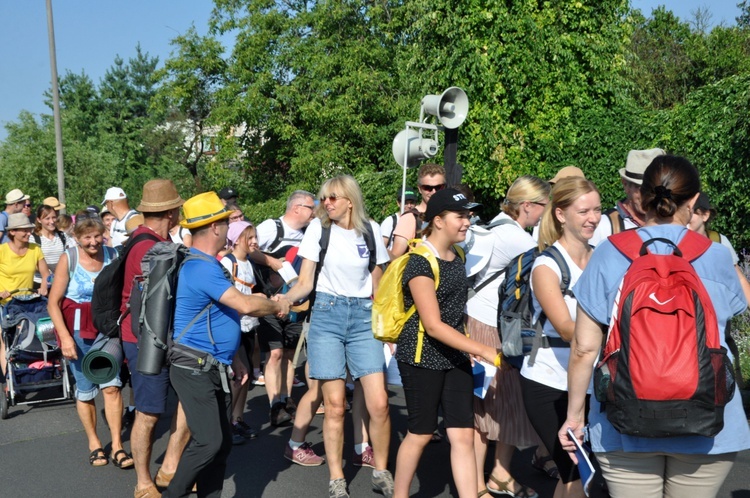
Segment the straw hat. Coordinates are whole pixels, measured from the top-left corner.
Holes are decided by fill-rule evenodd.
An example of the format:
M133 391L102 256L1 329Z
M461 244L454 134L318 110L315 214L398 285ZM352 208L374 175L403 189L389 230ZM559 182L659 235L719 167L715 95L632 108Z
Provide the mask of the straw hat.
M155 179L147 182L143 187L143 192L141 201L136 210L140 212L149 213L168 211L181 206L184 204L184 200L180 197L174 184L171 180L161 179Z
M144 224L145 220L143 214L137 214L128 219L125 224L126 232L129 236L133 232L139 227Z
M10 205L15 204L22 201L28 200L29 196L24 194L20 189L14 189L7 193L5 200L5 205Z
M216 221L222 220L227 218L231 215L231 211L228 211L216 193L212 191L199 194L185 201L183 206L184 220L180 221L180 225L186 228L191 229L204 226Z
M547 182L553 184L564 178L571 177L578 177L585 178L583 171L579 168L575 166L566 166L559 170L555 176Z
M619 170L619 173L622 178L638 185L642 184L644 172L654 159L659 156L665 155L665 151L659 148L655 148L644 150L633 150L629 151L626 162L626 167Z
M5 230L23 229L28 228L34 228L35 226L24 213L15 213L8 216L8 223Z
M67 206L64 204L60 203L60 202L56 197L52 196L48 197L43 200L43 205L46 205L52 208L56 211L58 211L65 208Z

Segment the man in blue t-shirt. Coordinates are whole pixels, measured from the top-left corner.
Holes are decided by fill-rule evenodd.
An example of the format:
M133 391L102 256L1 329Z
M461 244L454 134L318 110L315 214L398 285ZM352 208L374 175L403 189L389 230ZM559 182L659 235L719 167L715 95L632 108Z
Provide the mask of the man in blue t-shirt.
M186 259L180 270L176 295L173 344L169 353L171 382L182 404L192 439L183 453L176 472L163 497L189 496L192 485L196 482L199 496L219 497L222 490L227 458L232 446L232 432L229 417L231 410L230 376L234 366L234 381L242 383L247 382L248 372L239 358L235 358L240 340L240 315L263 316L273 314L282 317L290 311L287 303L268 300L264 295L243 295L234 286L230 277L216 259L219 250L225 245L230 212L226 209L215 192L207 192L189 199L183 206L185 218L180 225L191 230L193 240L190 257Z

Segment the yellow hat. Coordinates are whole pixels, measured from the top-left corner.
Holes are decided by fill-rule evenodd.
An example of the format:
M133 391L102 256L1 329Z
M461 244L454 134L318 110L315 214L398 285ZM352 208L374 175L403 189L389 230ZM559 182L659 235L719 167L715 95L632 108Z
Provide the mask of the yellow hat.
M182 207L183 208L184 218L179 224L186 228L191 229L207 225L213 222L225 219L231 215L232 211L228 211L216 193L212 191L196 195L187 200Z
M58 211L65 208L67 206L66 205L60 202L56 197L51 196L46 198L43 201L43 205L46 205L52 208L54 209L52 210Z

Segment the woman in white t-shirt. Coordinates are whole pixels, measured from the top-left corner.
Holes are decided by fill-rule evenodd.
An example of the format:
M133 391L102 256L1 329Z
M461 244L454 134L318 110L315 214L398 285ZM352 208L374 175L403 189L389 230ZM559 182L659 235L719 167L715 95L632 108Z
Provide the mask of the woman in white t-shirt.
M66 248L67 236L55 227L58 219L58 213L53 207L46 205L41 205L37 210L35 224L32 241L40 245L46 262L50 270L53 274L60 258Z
M477 461L477 489L486 490L491 494L511 494L517 496L531 497L536 496L535 491L515 482L510 472L511 459L516 447L526 447L541 444L529 421L523 405L520 385L519 370L504 361L491 382L484 399L474 398L475 426L475 454ZM503 271L512 259L535 246L535 242L525 229L537 225L549 198L550 185L542 179L532 176L520 176L509 188L502 206L502 211L490 222L498 224L491 229L493 238L492 253L486 266L477 275L475 287L485 284L467 303L467 330L470 337L484 344L500 349L502 345L497 327L498 289L504 278ZM489 475L490 482L485 485L484 469L489 440L495 441L494 465ZM544 466L544 460L540 459L540 466Z
M562 447L557 437L557 430L567 418L567 367L570 354L570 341L573 336L576 314L576 300L572 293L561 289L562 271L552 256L542 252L532 266L531 283L535 320L543 320L543 333L548 339L548 347L540 347L536 352L532 367L529 356L525 356L521 373L521 382L525 407L533 425L556 464L559 472L559 479L555 493L555 497L583 497L584 494L577 468ZM546 207L540 224L539 249L544 250L551 246L558 250L568 268L570 278L569 289L573 288L593 253L593 248L589 243L601 219L601 205L599 193L593 183L583 178L563 178L552 187L550 204Z
M307 340L310 377L320 381L325 407L324 440L330 476L329 496L348 497L342 462L345 403L345 383L347 368L354 380L360 380L370 418L369 431L375 463L372 479L373 486L389 496L393 494L393 479L387 468L390 435L390 420L384 370L384 355L382 343L374 339L371 327L372 297L382 275L381 265L390 261L377 224L366 216L361 190L355 179L347 174L327 180L320 189L320 202L316 209L318 217L309 223L297 254L303 258L298 281L285 296L290 302L297 302L315 290L315 297ZM321 238L327 231L329 238L323 260L318 264L321 254ZM373 259L370 251L374 246L376 253Z
M235 286L242 294L252 295L256 282L253 265L247 254L258 249L257 239L255 227L251 223L244 221L230 223L227 235L228 244L230 252L221 258L220 262L230 273ZM232 382L232 414L231 418L234 444L240 444L245 439L257 437L258 431L250 427L244 420L244 408L246 404L249 382L240 386ZM249 372L254 337L252 331L259 323L259 318L243 315L240 322L242 334L239 355Z

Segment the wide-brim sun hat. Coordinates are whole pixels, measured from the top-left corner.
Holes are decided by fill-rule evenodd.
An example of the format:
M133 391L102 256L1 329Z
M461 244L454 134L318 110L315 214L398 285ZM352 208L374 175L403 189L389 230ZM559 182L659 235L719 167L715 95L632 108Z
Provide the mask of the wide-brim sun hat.
M154 213L168 211L179 207L183 205L185 201L180 196L174 184L171 180L163 179L155 179L147 182L143 187L143 192L141 201L136 210L143 213Z
M43 200L43 205L49 206L50 207L57 211L64 209L66 205L60 202L56 197L52 196L48 197Z
M638 185L642 184L644 172L654 159L659 156L666 155L665 151L659 148L642 150L633 150L629 151L626 162L626 167L619 170L619 173L622 178Z
M34 228L35 226L24 213L16 213L8 215L8 223L5 230L25 229L30 228Z
M180 223L182 227L190 229L201 227L216 221L226 219L231 215L232 211L227 210L216 192L210 191L191 197L182 205L184 218Z
M16 203L27 200L30 198L29 196L24 194L20 189L14 189L7 193L5 200L5 204L8 205L16 204Z
M553 184L564 178L572 177L576 177L585 178L583 171L579 168L571 165L572 166L566 166L560 169L553 178L547 182Z

